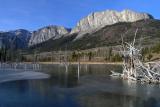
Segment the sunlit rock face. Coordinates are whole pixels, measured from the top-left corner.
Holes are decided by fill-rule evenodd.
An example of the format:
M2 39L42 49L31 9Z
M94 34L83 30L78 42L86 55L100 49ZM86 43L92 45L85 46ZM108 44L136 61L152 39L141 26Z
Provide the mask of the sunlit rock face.
M69 30L61 26L48 26L46 27L45 27L33 32L31 38L29 42L29 46L32 46L46 41L52 38L53 39L57 39L70 32L69 31Z
M105 10L107 11L97 12L90 14L89 15L78 22L76 27L72 29L71 33L73 33L87 31L93 30L97 28L103 27L107 25L110 25L121 22L134 22L140 20L146 19L150 19L154 18L150 15L146 13L140 13L129 10L124 10L120 12L112 10Z

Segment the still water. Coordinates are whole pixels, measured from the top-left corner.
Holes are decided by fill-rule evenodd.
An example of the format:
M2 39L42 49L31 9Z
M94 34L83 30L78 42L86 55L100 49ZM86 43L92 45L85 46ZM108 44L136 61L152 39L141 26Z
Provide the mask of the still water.
M116 78L112 78L108 75L110 75L110 70L115 70L113 71L121 72L121 66L109 65L81 65L80 73L78 74L77 65L70 65L68 72L65 71L65 67L58 65L43 65L43 70L41 71L51 75L51 78L47 79L35 80L22 80L0 83L0 107L160 107L160 86L153 84L142 84L124 80Z

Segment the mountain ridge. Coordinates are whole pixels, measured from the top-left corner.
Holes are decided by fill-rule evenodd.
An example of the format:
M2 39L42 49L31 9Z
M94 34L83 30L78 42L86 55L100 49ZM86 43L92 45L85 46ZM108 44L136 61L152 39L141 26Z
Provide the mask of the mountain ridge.
M137 35L137 41L140 42L138 39L140 39L142 36L142 46L149 45L153 45L157 43L159 43L160 39L160 30L159 32L160 26L160 20L153 19L150 19L146 20L142 20L134 22L125 22L117 23L112 25L108 25L94 32L90 33L85 33L82 38L75 40L74 40L78 35L78 33L70 34L67 35L56 40L51 39L47 41L32 47L30 48L33 49L38 49L41 51L49 51L54 50L56 51L61 50L65 50L67 46L68 51L69 50L76 50L80 49L81 50L93 48L100 47L116 46L121 44L121 35L125 33L127 30L127 32L124 37L124 41L127 42L129 42L133 40L134 36L134 34L137 28L139 29Z
M73 28L71 32L71 33L87 31L88 30L93 30L99 27L103 27L107 25L110 25L121 22L134 22L139 20L148 19L153 19L153 16L147 13L137 12L127 9L126 9L122 11L121 12L113 10L109 10L97 12L94 12L83 18L77 23L76 27Z
M69 33L69 29L62 26L53 25L47 26L39 29L35 31L34 30L32 34L28 45L30 46L38 44L46 41L47 40L48 40L52 38L56 39L61 37L61 36L66 34Z
M28 31L24 29L16 29L18 30L14 30L5 32L1 32L0 35L0 48L10 48L19 49L23 49L28 47L28 43L31 36L31 33Z
M132 23L143 20L154 20L154 17L151 15L147 13L131 11L132 10L124 10L120 12L119 11L111 10L105 10L107 11L95 12L94 12L90 14L86 17L82 18L73 29L69 29L65 27L56 25L49 25L36 30L31 32L32 31L30 31L23 29L14 30L6 32L1 32L1 41L0 46L4 44L8 45L9 44L10 45L11 40L14 39L14 35L17 39L18 35L22 35L19 37L23 37L24 38L19 38L16 44L20 46L20 47L17 48L31 48L35 46L38 46L38 44L45 44L45 42L51 41L57 43L59 43L56 41L63 41L63 38L68 38L65 42L72 40L72 43L73 41L75 45L77 45L76 41L77 42L84 40L86 43L86 40L88 40L88 44L86 44L86 47L90 48L91 47L89 43L90 43L90 38L91 40L94 38L93 35L100 31L105 27L107 26L113 28L113 26L116 26L123 23ZM7 38L2 35L11 35ZM112 32L110 36L112 36L114 37L113 33ZM3 37L6 39L8 39L9 40L4 40ZM25 38L25 35L29 35L27 36ZM9 41L7 42L2 42L4 41ZM22 36L23 34L24 32L24 36ZM75 47L74 45L71 46ZM117 28L116 31L118 31ZM105 42L105 40L102 41ZM113 30L112 28L111 31ZM21 42L23 43L18 43Z

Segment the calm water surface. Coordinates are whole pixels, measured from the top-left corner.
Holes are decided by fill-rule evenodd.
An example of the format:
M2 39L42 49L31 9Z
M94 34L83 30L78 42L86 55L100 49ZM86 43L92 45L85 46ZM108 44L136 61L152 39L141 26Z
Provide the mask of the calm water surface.
M144 84L136 83L129 81L122 80L117 78L112 78L109 76L110 70L114 70L121 73L121 66L109 65L81 65L80 74L78 77L77 65L70 65L68 72L65 71L65 67L57 65L43 65L43 72L50 74L51 78L47 79L37 80L23 80L7 82L0 84L0 107L160 107L160 86L152 84Z

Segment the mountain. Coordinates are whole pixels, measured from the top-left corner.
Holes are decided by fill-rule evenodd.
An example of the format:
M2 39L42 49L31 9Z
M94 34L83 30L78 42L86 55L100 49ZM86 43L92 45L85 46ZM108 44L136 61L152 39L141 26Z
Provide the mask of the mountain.
M132 41L134 37L134 33L138 27L138 31L136 39L137 42L142 44L142 46L148 45L147 46L153 45L160 42L160 20L153 19L149 19L145 20L142 20L134 22L124 22L118 23L111 25L107 25L101 28L94 32L86 33L83 34L82 38L80 38L76 40L75 39L78 35L78 33L68 34L59 38L55 40L51 39L43 43L39 44L34 47L32 47L32 49L39 48L41 52L42 51L60 50L64 50L67 48L68 50L87 49L99 47L103 47L116 46L121 44L121 35L124 35L124 41L127 42Z
M27 47L30 47L30 49L34 49L38 48L42 51L47 51L63 49L75 50L80 49L86 49L107 46L115 46L120 44L121 42L121 35L127 32L125 35L124 40L129 41L133 40L135 30L138 28L139 29L137 38L140 38L140 35L142 35L143 39L142 45L152 45L160 41L160 36L159 38L160 32L159 33L160 26L160 21L153 18L150 14L144 13L139 13L134 11L128 10L124 10L120 12L112 10L107 10L105 11L99 12L95 12L91 14L79 21L75 27L71 30L66 28L62 26L47 26L32 32L30 32L26 30L21 29L13 31L4 32L0 32L0 47L4 46L7 47L21 48L23 49Z
M19 29L17 30L5 32L0 32L0 48L4 47L8 48L12 48L11 47L15 49L23 49L28 47L28 43L31 36L31 33L28 31L23 29Z
M140 13L130 10L124 10L120 12L112 10L108 10L100 12L95 12L90 14L86 17L82 19L77 23L76 27L73 28L71 32L72 33L91 31L95 30L96 28L100 28L105 26L108 25L112 25L116 23L123 22L134 22L140 20L148 19L152 19L153 17L150 15L146 13Z
M112 10L105 10L107 11L97 12L90 14L86 17L79 21L77 24L71 31L66 28L65 28L61 26L49 26L45 27L33 32L31 38L29 42L29 46L31 46L39 44L48 40L52 38L54 40L66 35L68 35L69 32L71 34L78 33L78 36L76 36L75 40L80 38L86 34L87 33L94 32L103 27L107 25L112 25L116 23L125 22L134 22L140 20L148 19L152 19L154 18L150 15L146 13L140 13L129 10L124 10L120 12Z
M49 26L45 27L33 32L30 39L29 44L29 46L32 46L46 41L52 38L54 40L59 38L63 35L67 34L71 31L70 30L61 26Z

